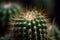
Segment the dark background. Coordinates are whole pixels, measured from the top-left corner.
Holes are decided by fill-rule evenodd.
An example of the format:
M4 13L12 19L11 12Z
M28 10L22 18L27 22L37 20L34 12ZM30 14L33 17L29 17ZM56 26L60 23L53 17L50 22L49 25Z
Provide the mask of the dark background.
M55 22L57 25L57 26L59 29L60 31L60 1L58 0L46 0L48 1L40 0L20 0L20 2L22 2L25 6L29 7L30 6L35 7L33 6L38 6L44 9L48 9L50 5L51 9L54 4L54 7L52 10L54 11L49 13L49 18L51 18L51 24L53 20L55 17Z
M29 6L32 6L33 9L34 6L39 7L45 9L47 9L48 10L49 18L51 18L51 24L53 20L55 17L55 23L56 23L58 28L60 29L60 1L58 0L46 0L48 1L40 0L17 0L23 3L26 8L26 5L29 9ZM50 6L52 11L53 10L52 12L50 11L49 10ZM53 6L54 4L54 8Z
M55 21L57 25L57 26L59 29L60 31L60 1L59 0L55 0L55 5L54 10L51 16L50 15L51 18L51 22L55 16L56 19Z

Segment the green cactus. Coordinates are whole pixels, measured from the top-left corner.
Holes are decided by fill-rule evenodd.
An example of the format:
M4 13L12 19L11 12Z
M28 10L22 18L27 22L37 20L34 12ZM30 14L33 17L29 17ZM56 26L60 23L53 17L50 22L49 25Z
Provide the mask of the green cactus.
M14 34L12 35L16 35L14 37L14 39L19 40L47 40L47 31L46 22L44 17L35 17L37 18L33 18L33 20L28 20L21 18L15 20L16 23L14 25ZM28 15L27 14L27 16L28 16Z
M4 30L3 30L4 32L3 33L4 36L0 37L0 40L9 40L9 36L5 36L4 32L6 32L5 29L7 29L7 27L9 27L11 25L9 23L11 19L13 17L13 15L17 13L17 14L23 10L18 4L15 3L10 3L8 2L7 4L6 2L2 2L0 3L0 20L4 21L2 23L0 23L0 28L2 28L2 26L4 26L4 28L3 28ZM8 35L7 33L6 35ZM3 25L3 24L5 24ZM4 28L6 28L4 29ZM2 26L1 25L2 25ZM8 31L8 30L7 31ZM3 39L2 39L3 38Z

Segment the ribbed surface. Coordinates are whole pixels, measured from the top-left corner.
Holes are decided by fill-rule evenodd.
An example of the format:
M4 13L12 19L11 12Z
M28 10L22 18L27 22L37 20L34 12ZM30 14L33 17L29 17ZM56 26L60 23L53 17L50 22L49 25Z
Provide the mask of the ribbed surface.
M35 19L30 21L23 19L16 20L16 23L14 25L15 29L14 27L14 35L13 33L14 37L14 40L47 40L47 29L45 19L43 17L39 18L38 17L36 18Z

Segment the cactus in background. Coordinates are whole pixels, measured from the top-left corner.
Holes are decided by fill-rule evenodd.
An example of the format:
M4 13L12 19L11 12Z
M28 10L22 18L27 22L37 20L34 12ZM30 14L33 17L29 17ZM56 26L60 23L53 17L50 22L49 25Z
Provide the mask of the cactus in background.
M6 25L6 23L9 24L7 23L10 17L16 13L18 13L23 10L16 4L12 3L1 3L0 6L0 14L1 12L0 16L3 16L1 17L2 19L5 23Z
M10 37L10 36L6 36L6 35L9 35L10 32L11 31L11 29L9 29L10 28L10 21L11 21L11 19L12 19L13 15L22 11L21 7L17 4L16 3L9 3L10 2L6 3L6 2L2 2L0 3L0 19L2 21L2 23L0 23L0 31L1 33L0 33L1 35L0 36L2 36L2 37L0 37L0 40L9 40L9 38L8 37ZM2 31L2 32L1 31ZM2 35L3 35L3 36Z

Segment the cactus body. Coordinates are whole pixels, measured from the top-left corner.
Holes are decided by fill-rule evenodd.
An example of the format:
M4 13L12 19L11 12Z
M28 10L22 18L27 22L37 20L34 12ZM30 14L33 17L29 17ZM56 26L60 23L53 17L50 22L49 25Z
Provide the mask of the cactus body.
M13 31L13 35L16 35L13 37L14 38L14 40L47 40L47 26L46 26L46 21L44 17L41 16L35 16L35 18L33 18L34 15L33 16L30 16L31 19L29 20L29 15L27 15L28 16L28 18L20 18L15 20L15 23L14 23L14 31ZM30 13L31 14L31 13ZM33 13L32 14L33 14ZM32 18L31 17L32 17ZM33 18L33 19L32 19Z

